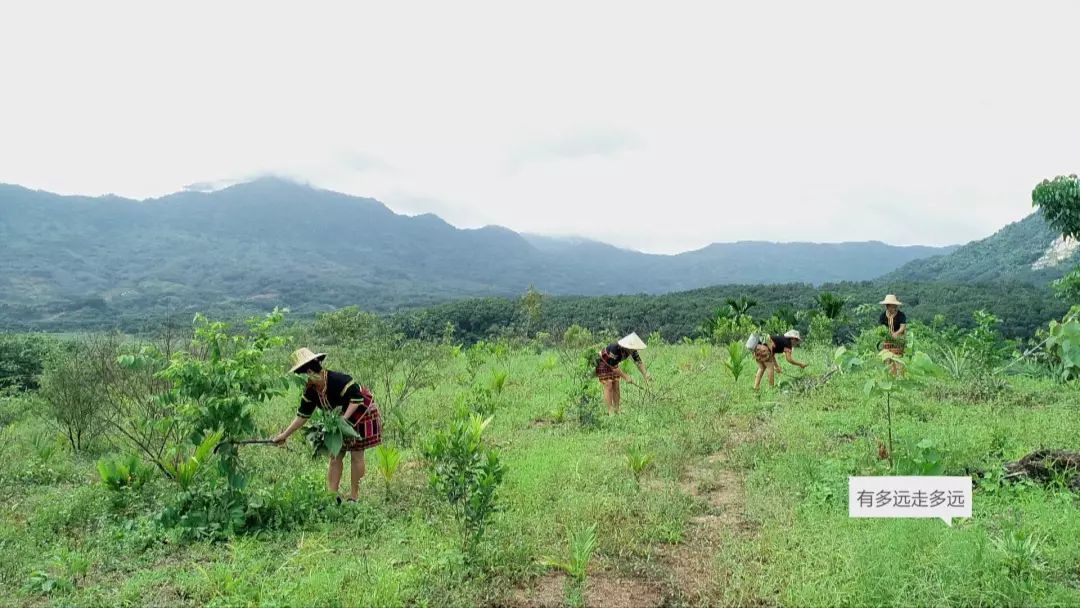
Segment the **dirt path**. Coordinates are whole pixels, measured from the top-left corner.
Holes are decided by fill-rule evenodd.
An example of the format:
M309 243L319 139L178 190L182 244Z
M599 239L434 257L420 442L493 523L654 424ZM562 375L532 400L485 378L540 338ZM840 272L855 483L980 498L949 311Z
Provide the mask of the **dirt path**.
M683 491L704 503L705 512L691 519L683 543L662 548L660 557L671 573L671 594L677 603L694 606L741 605L747 603L727 592L727 583L735 573L718 562L717 556L726 551L731 551L731 543L744 543L756 534L756 526L746 512L746 506L743 474L737 470L731 461L734 450L740 445L754 440L754 431L741 429L732 424L730 438L721 450L699 461L688 469L681 484Z
M732 461L738 446L758 440L764 420L732 418L727 423L728 439L720 450L697 461L685 471L680 482L680 490L702 502L703 511L689 522L683 541L677 544L660 546L657 551L658 564L666 574L667 580L626 578L607 572L590 573L585 596L585 606L591 608L658 608L672 606L769 606L774 603L758 598L748 598L732 592L730 583L733 577L745 575L731 561L718 559L722 554L738 554L757 533L757 525L746 511L744 475ZM528 589L516 589L507 605L516 608L554 608L565 606L565 575L553 573L533 582Z

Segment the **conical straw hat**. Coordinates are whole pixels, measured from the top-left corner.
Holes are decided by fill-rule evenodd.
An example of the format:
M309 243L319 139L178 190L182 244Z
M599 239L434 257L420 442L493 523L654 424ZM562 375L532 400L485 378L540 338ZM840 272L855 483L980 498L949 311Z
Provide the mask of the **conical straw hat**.
M888 294L883 301L880 302L880 304L885 305L892 304L898 306L902 306L902 302L900 302L894 294Z
M322 361L326 356L326 354L320 353L315 353L307 348L303 347L293 352L291 356L291 361L292 365L288 372L292 373L295 372L304 365L314 360Z
M632 350L642 350L646 348L646 345L636 333L632 333L617 341L619 342L617 343L624 348Z

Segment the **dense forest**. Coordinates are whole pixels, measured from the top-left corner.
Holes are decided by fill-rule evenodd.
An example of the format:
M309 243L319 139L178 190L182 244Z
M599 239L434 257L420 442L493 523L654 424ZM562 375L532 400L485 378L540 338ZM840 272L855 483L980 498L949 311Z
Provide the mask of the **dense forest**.
M818 296L825 291L844 299L846 312L853 313L859 305L873 305L874 312L862 315L864 323L871 316L876 320L878 303L887 292L900 294L910 319L930 322L939 315L948 323L962 327L973 327L972 310L986 310L1002 320L999 330L1009 337L1029 337L1050 318L1061 317L1069 308L1047 288L1024 283L962 284L898 282L894 283L860 282L823 285L819 288L806 284L719 286L673 294L588 297L544 297L534 319L530 319L527 308L519 299L493 298L459 300L416 311L395 315L408 335L419 337L441 335L448 322L453 324L457 337L467 342L491 338L531 323L532 329L557 333L575 324L597 332L617 332L636 331L643 336L656 332L668 340L699 336L703 322L729 299L747 298L757 303L749 312L755 318L768 319L779 311L808 312L815 310ZM810 315L797 315L796 325L805 329L810 321Z

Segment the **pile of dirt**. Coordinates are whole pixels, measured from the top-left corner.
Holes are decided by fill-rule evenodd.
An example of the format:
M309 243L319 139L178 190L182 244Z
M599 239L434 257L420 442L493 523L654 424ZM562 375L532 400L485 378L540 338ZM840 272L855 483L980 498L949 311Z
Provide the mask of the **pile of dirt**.
M1074 491L1080 492L1080 452L1044 449L1033 452L1019 460L1005 465L1006 479L1028 478L1039 483L1048 483L1064 474L1068 479L1068 486Z

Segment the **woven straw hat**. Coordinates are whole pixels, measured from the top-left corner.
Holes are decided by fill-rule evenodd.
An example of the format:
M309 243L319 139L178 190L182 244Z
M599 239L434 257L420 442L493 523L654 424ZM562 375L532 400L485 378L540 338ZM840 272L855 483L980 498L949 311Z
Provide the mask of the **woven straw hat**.
M632 333L617 341L619 342L617 343L624 348L632 350L642 350L646 348L646 345L636 333Z
M898 306L902 306L902 302L900 302L894 294L888 294L883 301L879 302L883 305L888 305L890 304Z
M801 335L799 331L793 329L788 331L784 335L784 337L800 340L801 342Z
M291 358L292 367L289 370L290 374L295 372L306 364L314 360L322 361L327 355L323 353L315 353L306 347L302 347L292 353Z

